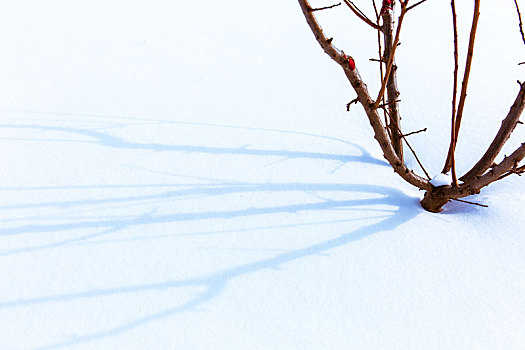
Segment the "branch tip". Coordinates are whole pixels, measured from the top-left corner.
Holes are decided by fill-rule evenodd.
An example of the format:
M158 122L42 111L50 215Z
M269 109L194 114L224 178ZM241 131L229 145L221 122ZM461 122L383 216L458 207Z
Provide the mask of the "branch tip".
M350 108L352 104L357 104L359 102L359 98L357 97L351 101L349 103L348 102L346 106L348 113L350 110Z
M329 6L318 8L314 8L308 7L308 11L311 12L320 11L334 8L335 7L339 6L343 3L339 2L340 3Z

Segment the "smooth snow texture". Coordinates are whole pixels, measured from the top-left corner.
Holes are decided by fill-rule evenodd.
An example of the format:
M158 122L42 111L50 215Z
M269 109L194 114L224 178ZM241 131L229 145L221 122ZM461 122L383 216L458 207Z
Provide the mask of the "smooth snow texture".
M319 48L295 1L250 2L237 0L192 2L99 0L3 1L0 16L0 145L0 349L524 349L525 340L525 231L525 181L514 175L471 198L490 208L451 202L440 215L427 213L418 206L423 193L405 184L384 161L360 106L344 107L355 97L341 71ZM429 173L439 173L448 150L452 64L449 2L428 1L407 15L397 62L405 131L429 130L409 137ZM483 4L470 89L456 156L459 173L467 170L485 150L519 90L515 79L523 79L525 54L512 2ZM342 6L318 15L336 45L355 57L357 67L374 95L377 91L377 63L367 60L377 55L376 35ZM462 34L468 33L471 4L459 4ZM503 153L508 154L525 139L524 128L519 126ZM407 151L407 159L416 172L422 173Z
M452 183L452 176L448 173L439 173L430 180L430 183L436 187L443 186L451 185Z

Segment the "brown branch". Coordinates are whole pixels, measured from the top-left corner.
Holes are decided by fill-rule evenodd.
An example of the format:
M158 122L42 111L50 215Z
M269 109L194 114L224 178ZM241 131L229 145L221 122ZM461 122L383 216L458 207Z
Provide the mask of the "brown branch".
M422 4L423 3L427 1L428 0L422 0L417 3L415 3L415 4L408 7L407 6L407 11L411 10L417 6Z
M418 156L413 147L411 146L406 137L407 135L403 135L401 131L397 125L396 125L398 133L400 136L412 153L418 164L424 173L428 180L432 180L429 174L426 170ZM410 133L408 135L413 134L424 131L426 131L426 128L424 129L416 132Z
M375 0L372 0L373 7L375 12L377 22L378 20L379 22L379 14L377 6Z
M522 19L520 10L518 5L517 0L514 0L514 1L516 8L518 16L519 22L519 27L522 39L525 45L525 32L524 34Z
M300 5L304 16L307 22L315 36L316 39L326 54L343 67L347 61L346 57L343 52L339 50L332 45L332 40L327 38L324 33L311 10L312 9L308 1L309 0L299 0Z
M356 16L362 20L367 24L377 30L381 30L381 27L376 24L369 19L352 1L348 0L343 0L345 3Z
M452 106L451 129L451 138L449 150L450 161L451 165L452 177L452 182L453 186L458 186L457 176L456 172L455 155L454 149L457 142L457 136L455 124L456 124L456 103L457 95L458 73L459 66L458 49L458 41L457 18L455 4L455 0L451 0L452 16L453 23L454 49L454 60L453 89Z
M462 88L457 110L455 124L455 131L456 141L450 145L448 155L443 172L446 173L451 169L452 159L457 143L457 138L459 133L463 111L466 99L469 79L473 56L475 39L478 21L480 14L480 0L475 0L475 5L472 24L470 34L469 43L465 67L464 75L462 83Z
M403 135L405 137L420 133L428 131L427 130L427 128L425 128L420 130L419 130L408 133Z
M379 105L378 107L379 109L384 108L388 106L390 106L397 103L401 101L402 100L393 100L395 101L390 101Z
M412 146L411 146L406 137L407 136L421 132L428 130L426 128L415 132L410 133L406 135L403 135L401 131L397 125L395 125L397 128L398 134L399 134L401 138L406 144L408 148L409 148L418 164L424 173L428 180L432 180L430 176L426 170L417 154ZM388 115L388 111L386 111L386 108L382 107L385 111Z
M498 178L498 180L500 180L506 177L511 175L516 174L519 176L520 176L525 173L525 166L520 166L522 167L516 167L516 168L511 170Z
M393 46L387 61L387 65L386 72L381 85L380 91L377 98L375 102L375 108L378 108L383 95L384 95L385 89L393 67L395 52L399 42L399 38L403 19L406 13L406 3L402 2L403 6L402 7L398 25L396 31L395 40L394 38ZM387 11L384 13L388 13L391 11Z
M356 98L354 99L348 103L347 102L346 108L347 106L347 110L349 113L351 105L353 104L357 104L359 102L359 98Z
M378 28L377 33L378 51L378 55L379 59L375 60L375 61L379 62L379 66L380 80L383 81L383 76L384 78L383 71L383 66L384 60L382 50L381 38L382 30ZM373 6L375 12L376 18L376 23L379 28L380 24L381 15L378 9L375 0L372 0ZM384 122L385 120L385 125L388 125L388 119L386 110L384 110L383 112ZM388 134L391 140L392 135L391 134L390 129L388 129ZM384 99L383 97L382 101L384 104Z
M503 161L496 165L488 172L479 178L475 180L473 180L471 186L479 190L484 187L497 180L505 173L510 171L516 167L516 164L519 164L525 157L525 143L522 143L520 147L513 152L509 157L505 157Z
M374 102L369 93L366 84L362 81L357 68L352 68L348 63L348 57L338 50L328 41L314 15L309 9L310 8L308 0L298 0L306 20L316 39L326 53L342 67L347 78L358 95L359 101L364 108L365 112L374 131L374 136L382 150L385 158L397 173L406 181L416 187L423 190L432 190L433 187L428 180L416 174L408 168L397 155L390 141L377 110L374 106Z
M482 188L505 177L510 172L515 169L517 164L525 157L525 142L508 157L505 157L503 161L493 166L491 170L480 177L469 182L462 184L457 187L445 186L434 188L430 191L427 191L421 203L426 210L433 212L439 212L442 206L446 204L450 200L456 200L468 196L478 194Z
M384 101L385 89L387 93L387 97L386 101L389 106L389 120L386 124L395 150L399 158L403 159L403 142L400 130L401 117L400 117L398 104L394 102L400 94L397 85L397 78L395 62L395 51L399 44L399 38L403 17L406 12L403 7L397 28L395 39L393 35L394 27L393 13L392 8L384 5L389 2L384 0L381 15L383 19L384 52L383 59L387 62L385 75L382 78L381 90L374 107L379 108L380 104Z
M406 135L401 134L402 138L405 142L408 148L409 148L417 162L420 167L429 181L431 178L429 174L426 170L421 161L417 155L415 151L406 138Z
M471 170L460 178L465 182L469 181L477 176L481 175L490 168L499 153L519 122L519 119L525 108L525 83L522 84L518 95L505 119L503 120L500 128L495 138L483 156Z
M504 177L504 175L516 169L516 164L519 164L525 157L525 143L523 143L509 156L504 158L499 164L495 164L492 169L483 175L462 184L457 187L447 187L435 189L432 194L435 198L442 198L455 199L465 197L471 195L478 194L482 188L487 186L493 182L497 181Z
M480 206L481 207L487 208L490 206L482 204L474 202L464 200L455 198L451 199L451 200L472 205Z
M318 8L311 8L310 11L312 12L324 10L331 9L335 7L339 6L343 3L339 2L340 3L329 6Z

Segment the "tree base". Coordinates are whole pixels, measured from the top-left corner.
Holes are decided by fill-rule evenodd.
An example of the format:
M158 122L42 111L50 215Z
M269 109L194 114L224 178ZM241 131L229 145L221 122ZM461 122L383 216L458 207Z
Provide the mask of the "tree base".
M444 205L450 201L450 199L448 198L439 197L435 196L435 193L431 191L427 191L424 196L425 197L421 200L421 204L424 209L430 212L436 213L441 212Z

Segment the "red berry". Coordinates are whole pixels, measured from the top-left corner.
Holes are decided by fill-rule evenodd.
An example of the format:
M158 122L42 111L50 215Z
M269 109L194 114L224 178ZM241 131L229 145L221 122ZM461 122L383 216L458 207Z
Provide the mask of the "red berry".
M348 60L349 66L351 71L355 70L355 62L353 58L349 57Z

